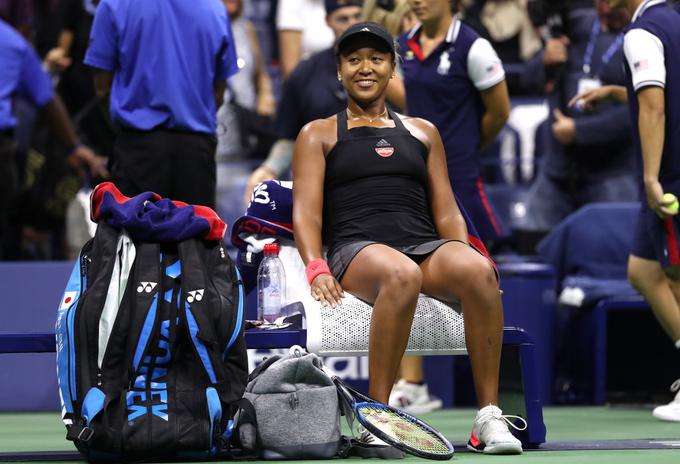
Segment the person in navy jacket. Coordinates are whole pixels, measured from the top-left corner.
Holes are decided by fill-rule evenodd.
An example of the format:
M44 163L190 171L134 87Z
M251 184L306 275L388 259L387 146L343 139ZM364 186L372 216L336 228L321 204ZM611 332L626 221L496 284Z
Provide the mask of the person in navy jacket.
M609 0L612 6L624 6L632 16L632 22L626 29L624 41L628 80L626 87L606 86L577 95L570 103L590 110L605 101L628 101L632 118L634 146L641 164L639 171L645 198L642 203L628 264L628 276L631 283L647 300L660 324L675 345L680 351L680 239L678 218L677 197L680 193L680 116L677 111L680 106L680 63L677 58L680 54L680 15L663 0ZM680 422L680 378L671 385L671 390L678 392L672 402L654 409L653 416L661 420Z

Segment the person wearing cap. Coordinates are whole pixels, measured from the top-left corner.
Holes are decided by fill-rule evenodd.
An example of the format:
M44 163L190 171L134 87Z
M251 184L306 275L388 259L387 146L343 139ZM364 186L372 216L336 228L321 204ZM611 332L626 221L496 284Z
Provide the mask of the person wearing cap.
M101 0L96 9L84 63L94 68L95 88L99 97L110 96L111 119L121 128L113 146L112 179L125 196L133 196L146 191L154 191L162 196L192 204L214 207L216 188L216 109L221 105L226 79L238 71L236 52L227 11L221 2L213 0L171 0L147 2L131 0Z
M418 297L421 292L449 302L459 301L464 308L467 345L472 365L478 400L483 412L484 423L476 423L478 446L489 453L521 453L521 444L509 431L497 405L500 355L503 325L502 308L498 283L492 262L469 245L465 221L456 203L448 177L443 143L435 126L424 119L399 115L386 108L386 89L396 70L396 54L393 40L386 30L377 24L363 22L350 27L339 39L336 46L338 77L349 96L347 107L335 115L308 123L299 134L294 149L293 219L296 243L304 263L312 296L325 305L338 306L344 289L373 305L369 347L369 394L378 401L387 402L407 343ZM327 260L323 259L322 245L329 246ZM375 442L375 438L365 433L365 440Z
M61 99L53 91L50 77L42 70L40 60L31 45L15 30L0 18L0 95L0 259L3 253L2 241L6 234L7 218L10 202L17 186L17 175L14 161L16 141L14 132L18 122L13 114L13 99L17 96L21 96L38 108L42 116L46 118L53 131L68 148L68 163L80 172L87 167L91 175L104 177L108 175L105 166L105 160L97 156L87 147L81 144Z
M680 353L680 259L677 197L680 193L680 115L677 110L680 106L680 61L676 60L680 52L680 15L663 0L609 0L610 6L625 8L632 18L624 33L623 46L626 64L627 86L609 85L591 89L573 97L569 103L591 111L607 101L628 102L633 128L633 145L638 157L638 176L643 196L628 261L628 278L632 286L646 299L660 325ZM656 407L651 414L659 420L680 423L680 378L670 385L675 397L670 403ZM668 370L678 372L677 360Z
M323 118L336 113L346 106L345 92L336 77L336 62L334 48L330 47L300 62L284 83L276 113L276 129L280 139L273 145L267 158L250 176L244 192L244 202L248 204L255 186L260 182L279 178L287 172L291 165L293 143L300 130L306 123L319 118ZM326 22L333 32L336 40L347 28L360 21L363 0L325 0Z

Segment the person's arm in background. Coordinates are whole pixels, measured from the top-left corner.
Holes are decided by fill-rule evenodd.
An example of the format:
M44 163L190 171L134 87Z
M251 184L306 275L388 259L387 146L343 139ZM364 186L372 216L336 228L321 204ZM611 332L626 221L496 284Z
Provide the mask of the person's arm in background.
M108 71L93 69L93 76L95 92L98 97L103 100L107 98L110 94L112 85L113 78L113 74Z
M42 69L39 58L32 47L26 42L21 67L21 78L17 92L27 98L40 109L40 113L48 122L52 131L66 146L68 150L67 161L73 167L82 175L84 168L89 168L90 173L96 177L108 177L104 159L95 155L89 148L81 144L64 106L59 96L53 92L50 78Z
M41 115L48 121L51 129L68 148L67 162L82 176L84 173L84 169L87 168L93 177L107 178L109 174L105 167L106 161L104 158L96 156L91 149L81 144L61 99L56 93L53 98L45 105L40 110Z
M661 87L651 86L642 88L637 94L639 106L639 115L638 122L643 161L643 177L647 200L650 207L664 214L671 213L665 211L663 196L664 192L659 180L659 175L665 137L665 90Z
M575 96L569 101L568 106L571 107L577 106L581 109L591 111L597 109L600 104L604 102L611 101L621 103L628 103L628 97L627 90L624 86L618 85L607 85L599 88L590 90L582 93Z
M279 57L280 71L282 79L286 80L296 67L302 56L302 32L305 26L303 20L304 16L300 10L303 6L303 2L292 0L279 0L277 12L277 26L279 45Z
M510 114L510 101L506 82L504 81L488 89L479 92L485 107L485 112L482 119L481 130L481 139L480 148L484 148L492 142L500 131L504 126Z
M226 80L221 79L217 79L213 81L213 95L215 102L216 108L220 108L222 106L224 99L224 95L226 87Z
M223 15L222 27L222 45L216 56L216 64L215 75L213 79L213 91L216 105L215 112L222 106L227 79L239 71L237 59L236 47L231 27L231 23L226 11L226 9L221 9L219 14Z
M480 149L486 146L493 141L498 133L503 127L509 116L510 108L509 96L505 79L505 74L502 63L489 41L479 38L474 42L469 51L467 62L468 75L475 87L479 92L485 107L485 111L482 119Z
M630 112L627 106L620 104L605 108L598 112L582 116L574 119L574 132L573 145L605 145L619 142L627 140L630 136L631 127Z
M247 205L250 201L254 188L258 183L279 178L290 168L293 155L294 140L289 139L278 139L272 146L265 161L251 173L244 191L243 202Z
M76 21L78 21L79 15L78 9L82 8L82 2L78 0L62 0L58 9L58 18L62 26L57 41L57 46L49 51L45 57L45 61L51 71L60 73L70 66L72 62L70 55L74 37L74 31L77 26Z
M301 114L300 102L304 100L300 93L304 91L306 79L305 67L301 66L293 72L289 79L284 82L279 103L276 112L276 131L281 138L274 143L265 161L253 171L246 185L243 198L245 205L249 203L254 188L257 183L268 180L280 178L290 168L293 156L293 144L302 126L307 122Z
M255 73L257 97L256 112L261 115L268 116L274 115L275 110L275 101L272 86L272 82L263 59L262 52L255 28L249 20L246 24L246 29L255 61Z
M643 178L648 206L660 215L666 217L674 214L667 207L663 199L664 191L659 179L659 175L665 139L665 122L666 118L665 97L666 76L665 53L663 44L657 37L642 29L632 29L624 35L624 53L632 78L632 85L635 90L639 105L638 125L643 162Z
M300 61L302 54L302 47L301 43L302 39L302 32L295 30L280 30L278 34L279 42L279 54L280 70L282 79L287 79Z
M308 265L313 261L320 263L323 258L322 235L325 164L324 143L334 137L336 126L332 120L326 119L314 121L306 125L300 132L295 144L293 163L294 182L293 187L293 219L296 244L303 262ZM323 304L330 304L333 308L339 303L342 296L342 288L335 278L329 273L323 273L316 276L310 284L312 296Z
M89 45L84 58L84 63L93 68L93 78L96 95L104 101L110 94L113 79L113 75L117 65L118 57L118 34L112 12L107 0L102 0L99 4L96 10L91 31Z
M69 67L73 63L70 57L70 53L73 41L74 35L72 31L64 29L61 30L58 39L57 46L48 52L45 57L45 61L51 71L59 73L62 72Z

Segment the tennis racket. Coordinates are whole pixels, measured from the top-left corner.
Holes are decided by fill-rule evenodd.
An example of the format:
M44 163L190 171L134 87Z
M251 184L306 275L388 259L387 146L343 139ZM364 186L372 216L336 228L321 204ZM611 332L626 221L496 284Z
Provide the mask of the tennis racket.
M346 384L338 377L324 368L324 370L334 382L342 399L354 413L357 420L371 433L385 442L407 453L423 458L437 460L450 460L454 454L454 447L443 435L427 424L405 412L391 407L362 394Z

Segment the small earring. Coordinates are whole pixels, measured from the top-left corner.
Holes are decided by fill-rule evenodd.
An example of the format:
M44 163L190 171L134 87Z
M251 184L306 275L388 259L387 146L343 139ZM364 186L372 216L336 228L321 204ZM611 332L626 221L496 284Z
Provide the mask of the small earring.
M340 75L337 76L338 81L341 81L342 79Z

